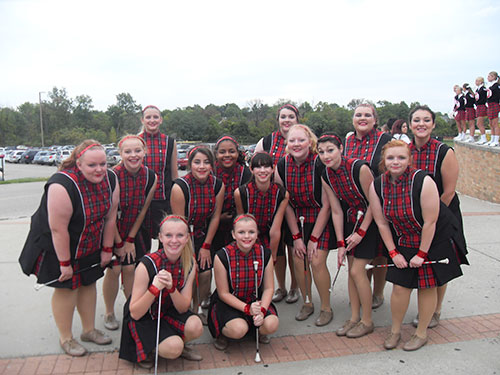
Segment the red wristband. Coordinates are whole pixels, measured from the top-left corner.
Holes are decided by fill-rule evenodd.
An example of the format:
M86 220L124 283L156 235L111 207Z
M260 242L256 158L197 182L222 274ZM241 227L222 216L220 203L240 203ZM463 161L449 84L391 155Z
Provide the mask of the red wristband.
M115 248L118 249L122 248L124 246L124 242L122 241L119 243L115 243Z
M250 310L250 304L246 304L244 310L244 314L249 316L251 315Z
M392 249L394 250L389 251L389 255L392 259L393 258L398 255L400 254L396 249Z
M424 258L422 259L427 259L427 255L428 255L427 253L421 250L419 250L416 255L419 257Z
M309 240L310 241L314 243L316 243L320 240L319 239L311 234Z
M301 239L302 238L302 234L299 232L298 233L294 235L292 233L292 238L294 241L298 239Z
M102 248L102 252L108 253L112 253L113 252L113 248L112 247L108 247L104 246Z
M171 288L167 290L165 291L170 294L175 292L176 288L173 284L172 288Z
M366 231L365 231L360 228L357 228L359 229L355 232L362 237L364 237L366 235Z
M155 286L152 284L151 284L148 289L148 291L152 294L157 298L158 298L160 294L160 290Z
M267 311L268 310L263 307L261 307L261 311L265 318L267 312Z
M135 243L135 238L133 237L127 237L125 240L125 242L130 243Z
M69 260L65 260L67 261L59 261L59 265L63 267L67 267L71 266L71 261Z
M345 241L343 240L339 240L341 241L337 241L337 248L344 247L345 247Z
M201 249L210 250L211 246L211 244L204 242L201 247Z

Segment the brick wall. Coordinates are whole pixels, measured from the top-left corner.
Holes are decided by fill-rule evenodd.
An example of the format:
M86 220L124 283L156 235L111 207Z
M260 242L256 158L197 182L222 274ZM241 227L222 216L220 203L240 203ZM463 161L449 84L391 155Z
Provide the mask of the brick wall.
M455 141L454 147L459 165L459 176L457 186L457 191L463 194L480 199L496 203L500 203L500 147L495 147L481 146L473 144Z

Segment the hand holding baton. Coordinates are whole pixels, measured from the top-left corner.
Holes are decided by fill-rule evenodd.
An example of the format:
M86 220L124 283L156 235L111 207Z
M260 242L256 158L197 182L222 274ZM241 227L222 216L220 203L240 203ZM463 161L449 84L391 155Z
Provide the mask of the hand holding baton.
M396 265L392 263L391 264L387 264L375 265L367 264L365 267L366 271L367 270L375 268L383 268L392 267ZM449 264L449 260L448 258L444 258L444 259L432 261L425 261L421 264Z
M38 291L44 287L55 283L59 281L59 277L48 282L41 284L35 284L34 287L35 290ZM73 273L73 275L76 275L85 272L98 266L100 266L100 262L93 264L92 265L79 270ZM115 261L117 259L116 255L113 255L110 261L111 262Z

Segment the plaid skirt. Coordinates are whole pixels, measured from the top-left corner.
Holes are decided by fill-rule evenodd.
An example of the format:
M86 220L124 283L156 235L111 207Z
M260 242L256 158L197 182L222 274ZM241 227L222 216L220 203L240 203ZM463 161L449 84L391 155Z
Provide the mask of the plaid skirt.
M465 120L467 121L471 121L475 120L476 116L475 109L473 108L466 108L465 115Z
M334 230L333 225L332 219L330 218L323 232L319 238L317 249L325 250L327 251L331 249L336 248L336 238ZM315 223L304 223L304 236L303 240L306 247L313 229ZM285 236L285 244L290 247L292 247L294 242L290 231L287 225L286 227ZM297 224L300 232L301 230L301 226L299 221Z
M455 121L459 122L460 121L464 121L465 119L465 110L458 110L456 113L455 117Z
M428 253L428 260L440 260L446 258L450 259L448 264L425 264L418 268L405 268L401 269L394 266L388 268L386 280L394 284L402 286L411 289L420 289L431 288L444 285L453 279L462 276L462 272L459 263L458 257L452 241L450 240L437 244L430 249ZM405 258L408 263L412 257L416 255L419 250L414 248L398 247L397 249Z
M488 103L487 113L488 119L492 120L499 117L498 116L498 115L500 111L500 104L498 103Z
M486 105L482 104L483 105L477 105L476 108L476 118L482 117L486 117L487 115L487 109Z
M355 248L350 251L348 255L352 255L356 258L367 259L373 259L380 255L379 253L378 228L373 220L366 232L366 234L361 241ZM354 227L354 223L344 222L344 238L347 238L353 231Z

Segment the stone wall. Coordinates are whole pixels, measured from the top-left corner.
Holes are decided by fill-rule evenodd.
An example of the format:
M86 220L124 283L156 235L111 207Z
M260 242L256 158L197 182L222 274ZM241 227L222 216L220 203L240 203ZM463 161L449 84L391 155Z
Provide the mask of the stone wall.
M455 141L454 147L459 165L459 176L457 186L457 191L463 194L480 199L496 203L500 203L500 147L491 147Z

